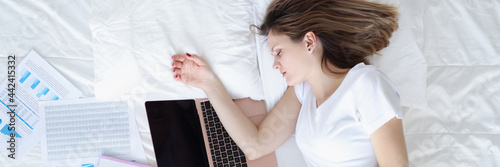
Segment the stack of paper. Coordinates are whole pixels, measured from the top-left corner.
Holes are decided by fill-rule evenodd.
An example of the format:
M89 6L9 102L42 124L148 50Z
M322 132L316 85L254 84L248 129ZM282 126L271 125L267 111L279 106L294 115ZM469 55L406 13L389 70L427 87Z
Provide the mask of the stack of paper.
M14 104L10 103L9 91L7 88L8 80L3 81L0 88L0 112L0 148L15 164L19 164L30 150L41 140L44 166L89 166L98 167L100 155L107 155L140 162L146 162L142 145L136 125L133 107L129 101L124 99L116 100L78 99L83 94L79 90L59 73L36 53L32 51L16 66L16 72ZM8 149L13 143L15 147ZM10 140L15 140L14 142L4 142Z
M41 122L42 117L38 107L38 101L47 100L56 100L82 97L82 93L35 52L31 51L21 62L17 64L16 70L15 93L14 99L17 106L13 107L8 105L9 101L7 86L8 81L6 80L0 85L1 89L0 94L0 149L14 161L18 165L25 156L40 140L42 130L45 126ZM15 133L15 150L10 150L10 143L4 142L11 140L10 133ZM14 115L15 121L11 121L9 111L16 110Z

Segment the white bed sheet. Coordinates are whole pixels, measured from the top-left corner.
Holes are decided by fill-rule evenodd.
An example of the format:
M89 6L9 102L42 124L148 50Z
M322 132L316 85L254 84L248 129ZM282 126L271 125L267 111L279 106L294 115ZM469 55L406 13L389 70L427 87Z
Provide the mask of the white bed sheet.
M405 0L387 0L382 2L398 5L402 13L399 34L410 39L391 39L393 50L385 50L377 65L392 78L400 90L404 102L404 126L409 157L411 166L500 166L500 70L500 10L500 2L495 0L472 1L468 0L423 0L419 1ZM7 63L7 55L12 52L24 57L32 48L36 51L83 92L85 97L94 97L94 72L100 67L94 67L94 45L98 39L104 41L110 37L102 36L90 31L90 18L93 13L91 1L43 1L27 0L21 1L5 0L0 2L0 67ZM255 47L259 60L259 69L262 79L264 96L268 110L275 104L286 86L278 73L271 69L272 63L264 40L259 37ZM280 166L305 166L300 154L292 138L276 151ZM143 112L137 112L137 121L146 150L152 150L152 145L148 145L149 135ZM26 160L20 166L41 166L40 146L38 144L27 156ZM406 77L386 67L393 62L400 63L411 68L402 73L417 77L423 74L424 78L396 79ZM255 22L262 19L268 0L252 2ZM182 93L166 95L162 92L139 96L144 100L176 96L185 97ZM143 40L141 45L137 45L138 49L145 49L144 52L161 47ZM6 161L6 155L0 154L0 167L16 166ZM174 50L178 52L189 51L203 53L211 48L200 51L194 47L186 50ZM0 80L4 79L7 73L6 68L0 68ZM423 82L425 87L414 87L413 82ZM150 159L155 156L150 151L146 156ZM109 10L126 10L112 6ZM133 12L148 12L141 8ZM156 38L167 38L164 33ZM104 5L94 0L95 5ZM418 99L422 96L426 98L422 101ZM196 39L191 39L183 42L191 42ZM152 37L155 31L147 36ZM138 35L137 39L145 39ZM196 46L203 47L199 42ZM111 41L117 44L121 41ZM405 90L412 88L416 90Z
M500 1L446 0L427 0L425 1L402 1L405 6L411 7L412 14L418 27L417 32L419 47L427 61L427 83L426 96L428 107L421 109L409 109L405 114L404 128L408 147L411 166L500 166L500 44Z

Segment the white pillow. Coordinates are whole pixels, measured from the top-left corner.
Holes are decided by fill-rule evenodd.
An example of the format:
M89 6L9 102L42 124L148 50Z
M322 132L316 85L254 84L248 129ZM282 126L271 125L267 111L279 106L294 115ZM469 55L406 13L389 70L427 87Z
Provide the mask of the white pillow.
M398 23L399 27L392 35L389 46L380 51L381 56L375 55L370 58L370 63L375 66L376 66L389 77L398 88L401 98L401 105L406 107L415 108L425 108L427 105L426 97L427 69L427 64L423 55L417 43L420 39L418 33L420 26L420 22L417 21L411 9L406 6L401 4L399 0L374 0L372 1L393 5L399 8L400 15Z
M146 94L152 92L164 94L165 98L202 98L207 96L199 89L194 88L173 80L171 56L177 53L186 53L197 54L206 60L225 86L232 98L239 98L250 97L254 99L264 99L261 81L257 65L254 35L249 31L249 26L254 23L253 16L253 5L251 1L234 1L230 0L216 1L193 0L188 1L110 1L93 0L92 5L92 14L90 20L90 27L92 32L95 63L95 91L96 97L105 98L117 97L128 94Z

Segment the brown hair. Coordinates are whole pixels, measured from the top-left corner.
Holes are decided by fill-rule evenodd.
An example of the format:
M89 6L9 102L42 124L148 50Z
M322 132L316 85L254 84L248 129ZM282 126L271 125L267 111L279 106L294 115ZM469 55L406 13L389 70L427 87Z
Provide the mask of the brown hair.
M366 62L366 57L375 54L380 50L389 45L389 39L393 31L398 28L397 22L398 16L397 8L388 5L365 1L366 0L274 0L267 9L267 13L262 24L259 29L261 35L267 36L271 30L275 33L289 36L293 42L300 42L306 33L311 31L315 33L324 48L322 59L323 70L326 68L329 72L338 73L328 66L328 62L337 67L342 69L351 68L361 62Z

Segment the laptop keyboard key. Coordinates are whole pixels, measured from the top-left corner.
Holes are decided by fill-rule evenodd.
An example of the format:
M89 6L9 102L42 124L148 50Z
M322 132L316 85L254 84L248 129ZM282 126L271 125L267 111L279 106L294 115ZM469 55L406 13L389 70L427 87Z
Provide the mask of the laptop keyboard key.
M212 108L210 106L210 102L208 101L206 101L202 103L205 103L205 108L207 109Z
M218 140L217 139L213 139L212 142L215 146L216 145L218 144Z
M219 156L220 155L220 151L216 150L218 151L215 151L215 156Z

